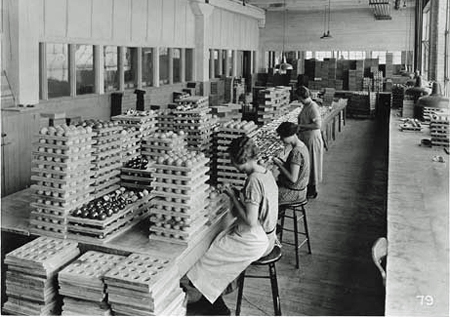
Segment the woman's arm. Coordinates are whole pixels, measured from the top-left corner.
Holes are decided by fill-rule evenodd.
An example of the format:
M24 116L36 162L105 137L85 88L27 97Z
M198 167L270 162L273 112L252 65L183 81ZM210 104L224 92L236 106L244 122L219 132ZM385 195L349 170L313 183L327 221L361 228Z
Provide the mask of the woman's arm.
M300 172L300 165L291 163L290 166L290 170L287 170L284 166L280 165L279 166L280 172L284 174L287 178L290 181L294 183L297 182Z
M320 129L321 127L321 120L316 119L312 119L314 120L310 123L306 124L299 124L299 126L300 130L305 131L309 130L313 130Z
M259 206L255 204L249 202L244 204L234 193L227 192L229 195L234 206L232 209L233 215L237 217L239 221L241 221L250 226L254 226L258 224Z

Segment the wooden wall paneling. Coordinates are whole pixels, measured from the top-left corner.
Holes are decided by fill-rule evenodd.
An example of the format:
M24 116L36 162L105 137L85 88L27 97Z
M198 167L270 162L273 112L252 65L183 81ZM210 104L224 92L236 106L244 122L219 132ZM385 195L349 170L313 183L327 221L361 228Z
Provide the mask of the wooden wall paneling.
M173 45L174 41L174 33L175 23L174 18L175 4L174 0L164 0L162 8L162 31L161 46L169 47Z
M68 11L67 36L70 38L91 38L92 32L92 0L79 0L75 1L68 1Z
M147 14L148 22L147 37L147 41L151 43L158 43L161 41L162 31L162 16L161 11L163 8L163 0L148 0L148 9Z
M113 2L110 0L92 0L92 10L93 14L92 25L92 39L108 40L112 40L113 28Z
M134 0L131 2L132 10L131 33L131 39L133 42L137 42L141 43L145 42L146 37L147 21L147 8L148 0Z
M67 0L45 0L44 2L45 10L44 14L45 22L45 30L44 32L46 37L65 37L67 30Z
M131 39L131 0L113 0L113 6L114 4L113 13L113 21L112 25L113 29L113 40L116 42L123 42L128 43Z

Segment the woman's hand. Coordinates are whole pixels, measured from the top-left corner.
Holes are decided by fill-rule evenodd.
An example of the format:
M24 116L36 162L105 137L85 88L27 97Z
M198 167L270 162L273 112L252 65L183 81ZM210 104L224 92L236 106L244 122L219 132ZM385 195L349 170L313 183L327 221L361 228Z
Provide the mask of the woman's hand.
M277 157L273 157L272 162L273 160L274 164L280 167L283 166L284 162L279 158Z

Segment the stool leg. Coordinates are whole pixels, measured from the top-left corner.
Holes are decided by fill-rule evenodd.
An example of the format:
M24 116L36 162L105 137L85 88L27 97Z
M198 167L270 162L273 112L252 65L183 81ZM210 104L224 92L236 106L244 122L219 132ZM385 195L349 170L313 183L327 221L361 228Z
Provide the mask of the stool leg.
M245 270L244 270L239 277L238 284L238 294L236 306L236 311L235 315L238 316L240 315L241 304L242 300L244 283L245 275Z
M278 288L277 281L276 271L275 267L275 263L271 263L269 266L269 271L271 284L273 301L274 307L274 315L277 316L281 316L281 306Z
M296 264L296 268L299 269L299 252L298 231L298 224L297 211L294 207L292 210L293 212L293 216L294 232L295 246Z
M306 214L306 210L303 205L302 207L303 219L304 223L304 227L307 240L308 250L310 255L312 253L311 248L309 234L307 223Z
M283 212L283 213L281 217L280 222L281 228L279 241L282 242L283 237L284 225L285 218L285 214L287 211L287 210L286 208Z

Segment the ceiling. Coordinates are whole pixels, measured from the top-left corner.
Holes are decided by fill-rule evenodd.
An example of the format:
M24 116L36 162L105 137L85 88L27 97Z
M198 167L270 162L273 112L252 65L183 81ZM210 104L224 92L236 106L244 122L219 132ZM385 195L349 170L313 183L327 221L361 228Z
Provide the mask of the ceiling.
M340 10L364 8L369 8L369 0L245 0L245 2L253 5L265 10L270 11L294 10L299 11L311 11L324 10L324 8L330 4L332 11ZM415 0L400 0L401 4L405 2L410 6ZM394 1L395 0L390 0L392 6Z

